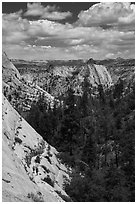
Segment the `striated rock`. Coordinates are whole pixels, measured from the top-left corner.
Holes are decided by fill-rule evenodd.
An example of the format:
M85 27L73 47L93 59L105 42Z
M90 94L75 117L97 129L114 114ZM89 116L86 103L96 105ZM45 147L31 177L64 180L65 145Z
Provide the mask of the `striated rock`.
M66 62L67 61L57 62L58 61L52 62L54 64L45 64L43 61L43 66L41 63L41 68L40 66L38 71L37 68L32 69L31 66L30 62L25 62L25 66L20 61L15 63L18 69L22 72L23 76L31 81L34 81L45 90L49 93L55 97L58 97L65 94L67 91L69 87L73 88L75 92L75 94L82 94L82 84L84 80L85 77L88 77L90 83L92 87L97 88L100 83L104 88L110 87L113 83L112 82L111 76L107 69L104 65L97 65L95 60L91 59L86 62L82 61ZM26 70L25 72L26 68L27 66L27 72ZM33 61L33 65L34 67L34 63ZM35 66L37 65L36 63Z
M8 202L14 202L21 201L19 202L36 201L37 199L37 202L41 200L46 202L59 202L64 201L58 194L57 192L60 192L60 194L67 198L67 196L62 187L64 179L64 177L68 177L68 175L66 167L60 163L56 156L58 152L54 148L44 141L40 135L19 115L17 111L15 111L6 98L3 95L2 106L2 130L3 132L2 139L2 191L3 201Z
M109 72L111 76L112 80L114 84L118 82L117 81L120 77L127 85L129 82L135 74L135 59L127 59L117 58L115 59L110 59L100 60L96 60L96 64L105 66Z
M3 85L2 83L3 88L3 92L13 106L15 108L24 112L30 110L31 105L34 100L35 100L36 102L40 95L42 95L44 96L46 101L52 105L54 102L54 97L38 86L34 81L32 82L30 82L26 80L21 76L19 72L16 68L8 58L5 52L3 52L2 57L2 73Z
M7 82L11 81L16 84L18 85L20 83L19 79L20 81L21 77L18 70L16 68L8 58L5 52L3 52L2 55L2 68L3 66L2 73L2 77L3 81Z
M111 76L107 70L105 66L101 65L92 64L94 63L89 61L88 61L87 65L83 67L78 75L79 80L81 78L82 83L84 81L84 77L87 76L92 87L97 87L98 85L102 85L104 87L110 87L112 85L112 81Z
M95 60L91 58L87 61L78 60L68 61L61 61L57 60L53 61L45 62L44 61L39 63L26 61L25 62L19 61L14 62L16 66L23 76L26 77L32 81L35 80L37 84L53 96L58 97L64 95L67 91L69 87L73 88L76 94L82 94L82 83L85 76L87 76L91 84L95 89L95 93L97 93L96 88L100 83L105 88L109 87L117 82L120 77L123 80L126 86L134 78L135 64L135 59L121 59L123 58L113 59Z

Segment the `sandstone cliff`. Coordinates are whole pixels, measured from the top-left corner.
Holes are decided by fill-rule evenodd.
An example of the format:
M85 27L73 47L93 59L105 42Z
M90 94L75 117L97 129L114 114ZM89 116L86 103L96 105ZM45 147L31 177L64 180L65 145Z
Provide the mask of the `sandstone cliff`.
M44 95L46 101L47 101L52 104L54 100L54 97L41 88L34 82L32 82L32 83L26 80L21 76L19 72L16 68L8 58L5 52L3 52L2 57L2 80L3 92L13 106L15 108L19 110L20 109L24 111L28 111L30 109L31 105L34 100L37 101L38 97L42 94Z
M2 100L2 193L3 201L8 202L25 201L31 201L60 202L69 199L63 189L64 178L68 176L68 172L67 168L63 165L61 163L57 157L58 153L55 148L51 146L46 142L42 138L19 114L13 107L17 105L17 102L21 106L26 110L30 108L33 100L37 100L39 94L44 94L45 99L52 103L54 98L36 84L32 84L24 80L14 65L10 61L5 53L3 53L2 60L3 71L2 75L3 81L3 92L4 94ZM8 102L7 97L9 100Z
M32 201L36 200L51 201L57 202L58 201L64 201L57 193L64 195L67 199L66 193L62 190L62 186L64 178L68 176L66 167L60 163L60 162L57 158L57 153L56 149L51 146L43 140L41 136L16 112L5 97L3 95L2 108L2 127L3 131L2 140L2 191L3 201L9 202L20 201Z

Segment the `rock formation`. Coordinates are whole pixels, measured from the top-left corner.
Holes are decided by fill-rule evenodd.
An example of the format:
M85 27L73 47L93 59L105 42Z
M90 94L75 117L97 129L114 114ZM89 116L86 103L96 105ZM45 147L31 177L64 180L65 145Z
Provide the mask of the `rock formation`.
M5 53L3 53L2 60L3 97L2 100L2 183L2 191L3 201L8 202L24 202L31 201L40 202L38 201L56 202L71 201L70 199L63 189L63 183L65 178L69 178L68 174L69 170L61 163L57 156L58 153L56 149L48 144L25 120L16 110L22 109L23 112L30 110L32 102L37 100L40 95L43 95L50 104L54 103L54 97L65 94L70 85L75 90L75 94L82 94L82 87L85 77L89 80L90 86L94 88L96 95L98 86L99 84L105 89L112 86L122 75L122 80L126 80L129 87L130 88L134 82L134 63L131 67L130 61L127 61L127 66L123 66L124 60L121 63L121 59L112 62L106 61L102 62L91 59L86 62L81 62L69 65L58 65L50 66L50 69L43 68L43 71L39 70L37 74L34 69L31 73L25 73L21 76L19 72L9 59ZM46 91L48 87L50 94ZM42 67L42 63L41 61L40 67Z
M111 76L107 70L105 66L101 65L93 64L93 61L88 61L86 65L83 67L78 75L79 80L81 78L83 82L85 76L87 76L92 87L97 87L98 85L102 85L104 87L110 87L112 85L112 81Z
M90 83L92 87L97 88L100 83L104 88L106 87L110 87L113 83L112 84L112 79L110 74L106 67L103 65L97 65L94 60L90 60L88 61L79 61L77 62L75 61L70 64L64 61L60 62L60 65L58 62L57 64L53 63L53 65L43 63L39 69L39 71L36 70L36 68L32 69L31 66L30 62L21 64L23 62L14 62L17 66L22 72L22 75L26 78L32 79L31 80L31 81L35 80L37 84L52 95L52 96L57 97L66 93L69 87L73 88L76 94L82 94L82 84L84 80L85 77L88 77ZM27 73L22 71L26 69L27 66ZM35 66L37 65L36 63Z
M12 93L19 89L20 93L19 98L23 100L22 96L31 95L36 101L35 92L38 91L44 94L47 99L52 100L53 98L52 96L38 86L31 86L23 81L18 71L15 67L10 61L7 57L5 53L3 53L3 91L6 96L6 98L3 94L2 103L2 196L4 202L23 202L32 201L39 202L43 201L48 202L60 202L69 199L63 188L64 177L68 177L68 171L66 167L61 163L57 157L58 153L55 148L51 146L46 142L42 138L19 114L12 106L13 100L12 98L11 101L11 105L7 99L9 95L14 96Z
M2 57L2 67L3 91L4 95L8 98L13 107L19 110L20 109L23 111L27 111L30 109L31 105L34 100L37 101L38 97L43 94L45 98L45 100L49 102L51 104L53 104L54 99L55 98L41 88L34 82L29 82L22 77L19 72L16 68L8 58L5 52L3 52Z
M3 155L2 164L2 179L3 183L2 188L3 201L9 202L10 201L24 201L33 200L33 196L40 200L40 198L46 201L53 201L55 202L63 200L57 193L58 192L63 195L67 197L66 193L62 189L63 182L64 176L68 177L67 170L65 166L61 164L57 157L57 153L56 149L51 146L43 140L41 136L16 112L5 97L3 95L2 106L3 111L2 116L2 127L3 131L2 142L2 157Z

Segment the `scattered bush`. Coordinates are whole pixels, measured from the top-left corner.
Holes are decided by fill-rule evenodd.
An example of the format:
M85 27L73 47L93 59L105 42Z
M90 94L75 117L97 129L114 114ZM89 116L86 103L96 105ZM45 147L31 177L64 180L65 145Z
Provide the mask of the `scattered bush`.
M55 191L64 201L69 202L73 202L71 198L68 196L62 194L61 191Z
M15 137L15 143L17 143L21 144L22 142L22 141L19 137Z
M44 152L45 144L45 143L42 139L42 142L38 144L38 147L37 148L33 150L31 148L31 152L27 155L26 156L25 160L27 164L28 168L30 166L32 157L38 156L42 154ZM35 163L40 163L39 159L41 158L38 159L37 157L35 161L37 162Z
M28 193L27 197L31 199L33 200L31 201L38 202L44 202L44 200L41 192L37 192L36 196L34 193Z
M48 174L50 171L46 166L42 165L41 166Z
M38 155L35 160L36 163L40 163L40 157Z
M48 145L47 152L48 156L51 157L52 157L52 155L50 151L51 149L50 145Z
M18 126L18 129L22 129L22 126Z
M45 157L49 162L51 165L51 161L49 157L49 156L45 156Z
M43 181L47 182L47 183L53 187L54 187L54 183L48 174L47 177L44 178Z

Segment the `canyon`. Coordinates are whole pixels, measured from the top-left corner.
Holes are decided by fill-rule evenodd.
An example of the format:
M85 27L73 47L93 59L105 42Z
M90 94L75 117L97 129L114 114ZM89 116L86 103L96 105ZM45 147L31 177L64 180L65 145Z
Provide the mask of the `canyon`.
M33 201L54 202L58 202L71 201L71 199L64 190L63 184L65 180L69 180L69 174L71 169L61 162L57 155L58 155L58 151L44 140L41 135L36 132L28 123L25 119L26 115L30 110L33 103L38 101L40 95L42 95L45 101L53 108L55 102L59 103L67 92L70 87L72 88L76 96L82 96L83 92L82 86L86 77L91 87L93 97L98 95L98 87L101 86L105 90L111 90L115 84L119 83L119 80L122 79L124 86L124 94L128 91L133 87L135 82L134 73L135 62L131 59L127 60L121 59L99 61L91 59L87 61L78 60L76 61L35 61L13 60L8 59L8 56L3 51L2 62L2 84L3 88L2 107L2 189L3 201L8 202L29 202Z

